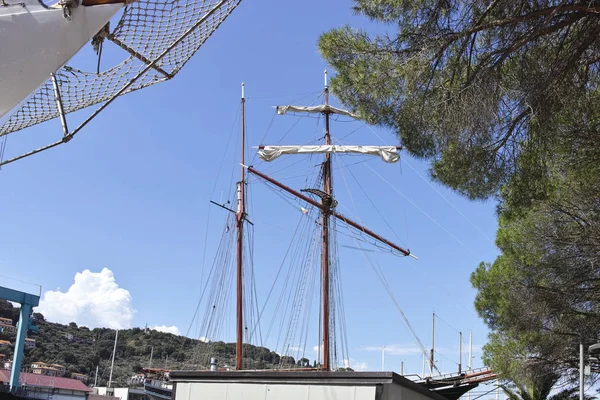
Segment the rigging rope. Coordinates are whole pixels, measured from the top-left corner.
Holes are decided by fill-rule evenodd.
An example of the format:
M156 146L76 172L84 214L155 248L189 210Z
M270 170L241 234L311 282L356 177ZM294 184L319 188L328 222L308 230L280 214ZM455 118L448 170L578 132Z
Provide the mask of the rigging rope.
M421 349L425 357L429 357L428 351L420 340L413 327L401 308L389 285L381 268L378 264L373 264L373 263L364 251L362 253L365 259L373 270L380 281L386 290L400 314L406 325L412 334L417 343ZM362 249L358 240L355 240L357 246ZM434 368L440 373L436 366L434 364Z
M420 179L427 183L428 186L433 190L447 203L463 218L471 225L489 241L493 243L495 242L490 238L470 219L465 215L433 185L432 185L430 181L424 177L405 159L400 160L405 164L418 175ZM379 138L382 143L386 144L382 137L370 126L368 126L371 131Z
M403 193L392 184L368 164L363 164L368 168L383 181L387 184L424 215L427 217L445 232L454 239L460 244L467 250L471 252L472 254L477 255L474 251L457 237L453 234L440 223L421 208Z

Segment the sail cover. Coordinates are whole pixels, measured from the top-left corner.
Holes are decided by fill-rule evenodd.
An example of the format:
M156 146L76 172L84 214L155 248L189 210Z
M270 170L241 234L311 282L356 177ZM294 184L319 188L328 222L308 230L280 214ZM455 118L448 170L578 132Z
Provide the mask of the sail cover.
M268 162L273 160L285 154L312 154L335 153L349 153L369 155L376 155L382 158L383 162L394 163L400 159L397 146L355 146L328 145L298 146L290 145L288 146L261 146L258 154L261 159Z
M299 106L287 105L285 106L276 106L277 112L279 115L283 115L289 112L297 112L318 113L322 113L327 112L335 114L345 115L355 119L359 119L358 116L346 110L341 109L328 105L306 106Z

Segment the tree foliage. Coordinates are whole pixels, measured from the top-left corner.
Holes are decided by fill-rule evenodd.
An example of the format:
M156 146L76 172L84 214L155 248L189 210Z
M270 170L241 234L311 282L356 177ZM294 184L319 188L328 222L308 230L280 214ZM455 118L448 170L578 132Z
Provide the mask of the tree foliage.
M559 381L559 376L551 373L533 381L529 381L526 385L518 384L505 385L502 387L509 400L578 400L579 396L575 389L573 388L564 389L553 395L551 393ZM588 400L593 399L593 397L586 395L583 399Z
M151 366L156 368L192 370L208 367L210 357L216 357L220 366L231 366L235 364L236 350L235 343L215 342L206 342L162 332L133 328L120 330L117 343L113 379L115 385L127 385L129 378L142 368ZM40 313L37 322L39 333L31 337L36 340L36 348L26 348L22 367L27 368L34 362L58 363L66 367L68 373L76 372L88 375L93 383L95 369L99 367L98 385L105 385L108 378L115 337L115 330L106 328L96 328L92 329L72 323L65 325L45 321ZM243 348L245 369L273 369L285 364L287 368L295 366L296 362L293 357L280 357L277 353L267 348L244 343ZM18 309L5 300L0 300L0 315L18 315ZM11 358L14 352L14 346L2 348L2 353ZM298 361L298 366L310 366L310 360L303 358ZM2 336L0 332L0 338L14 342L15 334ZM149 357L152 351L153 357L151 365Z
M600 337L600 196L600 180L580 182L576 177L561 181L550 200L537 203L517 218L501 216L496 242L503 254L492 264L482 263L472 275L471 282L478 292L474 306L492 331L489 342L484 348L486 362L507 376L518 376L520 370L531 370L535 367L565 375L578 369L578 347L581 339L587 345L597 342ZM511 354L520 356L511 358Z
M599 1L531 0L355 0L354 11L383 24L387 34L374 35L345 26L322 34L319 43L320 52L338 73L331 83L334 94L367 120L396 130L405 147L412 155L431 160L433 177L473 199L485 198L498 193L504 184L513 181L511 199L529 202L533 199L545 199L551 185L548 164L558 152L568 156L571 152L581 168L600 159L600 148L594 144L598 137L600 116L598 85L600 60L600 5Z
M579 342L600 341L600 147L597 143L600 136L600 0L354 0L354 11L380 24L378 35L346 26L322 34L318 49L337 72L331 83L333 92L349 107L370 123L393 129L405 148L414 156L430 161L432 177L473 200L495 196L499 201L499 228L496 242L502 253L492 264L482 263L470 278L478 292L475 307L492 331L484 352L485 362L506 378L512 378L518 385L514 396L544 398L556 379L566 377L577 368Z

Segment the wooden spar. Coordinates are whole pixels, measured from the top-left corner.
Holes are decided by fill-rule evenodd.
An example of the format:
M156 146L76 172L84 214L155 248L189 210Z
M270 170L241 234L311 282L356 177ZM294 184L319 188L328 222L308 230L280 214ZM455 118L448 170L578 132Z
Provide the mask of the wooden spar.
M243 284L243 228L245 216L245 168L243 167L245 160L245 109L244 84L242 84L241 111L241 179L237 187L238 197L237 224L237 292L236 304L237 314L237 320L236 329L237 333L236 348L236 370L241 370L243 366L243 294L242 290Z
M258 145L260 146L253 146L253 147L258 149L261 150L265 149L268 146L262 145ZM403 147L401 146L393 146L397 149L395 150L403 150Z
M332 210L331 215L344 222L356 229L381 242L407 256L411 255L410 250L401 247L386 239L367 228ZM306 202L313 206L322 210L323 208L322 204L287 186L264 174L251 167L247 167L248 171L249 172L259 177L280 188Z
M330 371L330 347L329 314L330 310L329 299L329 271L330 267L329 246L329 226L331 211L332 188L331 173L331 159L330 154L325 154L325 160L323 164L323 191L327 196L322 198L321 202L322 206L321 210L322 216L322 251L321 255L322 283L323 313L323 364L322 368L326 371ZM325 112L325 144L330 145L331 139L329 129L330 112ZM325 73L324 103L328 106L328 99L327 70Z
M400 252L406 256L410 256L411 254L409 249L405 249L393 243L379 235L367 228L359 224L336 212L333 212L332 215L351 226L364 233L396 250Z

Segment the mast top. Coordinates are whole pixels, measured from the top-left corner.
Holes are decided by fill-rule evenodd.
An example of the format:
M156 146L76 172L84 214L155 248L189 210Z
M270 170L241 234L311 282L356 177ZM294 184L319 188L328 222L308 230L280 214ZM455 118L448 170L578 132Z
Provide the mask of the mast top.
M325 89L328 89L328 82L327 75L327 71L325 68L324 73L324 85Z
M244 99L244 93L245 85L242 81L241 88L241 98Z

